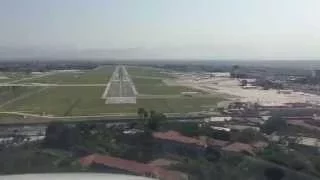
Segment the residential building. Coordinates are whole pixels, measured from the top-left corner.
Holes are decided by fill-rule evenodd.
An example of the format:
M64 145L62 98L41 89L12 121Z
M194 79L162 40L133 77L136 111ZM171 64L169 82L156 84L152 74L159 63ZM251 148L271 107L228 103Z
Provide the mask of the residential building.
M113 157L105 155L95 154L91 154L93 155L86 156L82 158L79 160L81 165L84 166L91 166L94 168L98 168L103 171L104 170L108 172L114 172L124 174L130 174L149 177L161 179L166 180L183 180L188 179L187 175L183 173L176 171L167 170L163 168L148 164L146 164L134 161Z
M245 153L249 155L255 155L254 150L254 148L248 144L237 142L230 144L222 148L222 150L230 152L241 153Z
M203 156L205 152L205 149L207 146L206 142L202 141L199 139L189 137L181 135L181 134L175 131L170 131L166 132L157 132L153 133L153 137L161 144L162 151L165 152L176 154L184 155L192 157L196 157Z

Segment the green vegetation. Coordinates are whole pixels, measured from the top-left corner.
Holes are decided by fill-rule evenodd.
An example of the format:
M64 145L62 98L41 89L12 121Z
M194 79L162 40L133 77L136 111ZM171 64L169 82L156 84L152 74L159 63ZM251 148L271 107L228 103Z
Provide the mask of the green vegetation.
M172 78L172 77L165 73L160 69L152 68L151 68L129 67L128 68L127 67L129 75L130 74L139 94L160 95L178 95L182 93L180 92L200 91L189 87L179 86L168 86L167 84L163 82L163 80L168 78Z
M140 133L133 135L126 135L122 133L124 127L115 127L107 128L101 124L92 124L80 123L73 127L62 125L64 124L52 123L48 127L46 133L46 137L43 144L43 148L48 148L58 150L56 149L70 152L70 154L79 154L76 152L87 152L104 154L123 158L137 161L142 162L147 162L153 159L156 154L152 151L160 149L158 148L153 149L155 144L151 135L150 130L145 133ZM147 126L144 128L148 128Z
M139 94L143 94L162 95L169 95L180 94L181 92L194 91L199 91L194 89L182 86L169 86L164 83L161 79L141 78L133 78L133 81L135 85Z
M255 142L261 140L265 140L265 139L262 135L262 134L252 129L244 129L243 131L235 132L233 132L231 136L231 140L235 142L250 143Z
M269 162L251 157L246 156L232 155L222 155L220 158L210 161L206 158L191 159L189 158L181 158L179 164L171 165L171 169L181 171L189 174L189 179L196 180L209 180L214 179L231 180L235 179L240 180L255 179L278 180L307 180L317 179L317 178L277 165Z
M127 69L128 73L132 76L131 77L141 76L150 77L158 77L169 78L172 77L168 74L163 71L165 70L155 68L145 67L137 67L129 66Z
M312 155L309 150L309 153L302 153L293 149L288 150L280 146L275 144L271 144L268 148L264 149L264 151L259 154L261 158L281 166L289 168L295 171L315 175L319 177L320 173L318 169L317 169L319 164L318 162L319 158L316 157L318 156Z
M262 131L265 133L270 134L276 131L283 131L287 129L287 124L285 120L278 116L274 116L272 117L267 121L266 121L262 127Z
M188 129L188 133L197 131L194 122L186 126L185 123L167 123L161 124L165 118L162 114L154 111L146 112L144 108L139 108L136 113L141 117L145 119L147 123L138 122L136 127L144 132L128 135L121 133L128 128L125 126L119 126L107 127L102 124L91 124L81 123L74 126L70 126L59 123L52 123L48 126L45 139L42 144L29 144L23 146L13 147L6 149L0 153L0 158L6 162L0 168L0 173L15 173L68 172L95 171L94 167L86 169L82 168L78 163L78 158L83 157L83 152L97 153L136 161L146 163L159 158L164 158L175 161L175 163L166 168L178 171L188 174L190 180L203 180L220 179L227 180L238 179L243 180L250 179L283 180L293 180L317 179L311 175L318 176L319 158L315 156L312 160L305 155L295 151L287 151L279 146L272 145L262 152L256 157L244 156L240 154L229 153L213 148L204 148L203 151L197 149L200 155L194 156L189 155L188 148L179 148L173 153L161 147L168 147L168 144L159 142L151 136L151 130L164 128L167 130L171 128L175 129L181 126ZM154 125L153 122L159 122Z
M20 100L7 105L2 108L5 111L27 111L39 114L46 113L44 114L63 115L83 115L90 114L103 113L107 107L104 106L104 101L100 97L103 91L103 88L91 87L83 87L79 88L75 87L56 87L54 88L49 88L41 92Z
M24 78L31 77L31 74L30 73L22 72L0 72L0 77L6 77L4 78L0 78L0 83L4 83L13 81L18 80Z
M100 98L105 88L93 87L55 87L53 88L49 88L39 93L36 93L28 97L11 103L0 108L3 111L22 111L39 114L64 116L81 115L96 115L108 113L136 113L136 108L141 107L155 109L160 112L193 112L214 107L221 98L217 97L206 98L204 97L188 97L160 99L138 99L136 104L120 104L116 105L105 104L104 100Z
M179 86L168 86L163 82L161 78L168 78L167 74L161 72L162 70L151 68L128 67L129 73L133 73L133 80L139 93L143 95L150 95L152 96L145 98L142 96L137 98L137 104L105 104L105 100L101 99L101 96L104 91L105 87L50 87L38 93L34 91L34 94L22 98L0 107L0 111L4 111L23 112L41 115L68 116L85 115L99 115L111 113L126 114L130 113L135 114L138 107L153 109L165 113L178 113L193 112L205 110L209 110L216 106L216 103L224 99L220 96L198 96L190 97L180 96L180 93L186 91L196 91L190 88ZM81 73L64 72L38 78L21 81L21 83L52 83L63 84L67 83L74 84L80 83L89 84L97 83L106 84L114 69L112 66L106 66ZM5 102L23 93L27 93L31 90L41 89L37 87L1 87L0 94L8 98L2 98ZM168 97L165 95L173 95L177 97ZM7 93L11 95L3 95ZM151 95L159 95L154 97Z
M209 97L211 98L205 97L183 97L179 98L174 98L160 99L162 98L156 99L138 99L138 103L137 106L146 108L151 109L155 109L160 112L166 112L170 113L179 112L183 113L190 112L195 112L203 110L207 110L215 106L217 102L221 101L221 98L217 97Z
M14 86L10 87L0 87L0 105L2 105L16 98L18 98L24 95L26 95L30 93L34 92L40 89L41 88L35 87L17 87Z
M185 123L175 122L171 122L163 125L163 130L173 130L179 132L183 135L185 136L196 137L200 136L201 132L201 128L199 127L198 122L191 122ZM203 133L202 135L204 135Z
M5 148L1 151L0 156L1 161L0 166L0 174L14 174L33 173L68 172L79 172L83 171L81 167L75 159L66 153L59 153L58 154L59 150L50 150L41 148L38 144L28 144L30 145L25 145L18 147ZM49 153L49 151L54 152L56 153Z
M88 84L101 83L106 84L114 69L112 66L106 66L101 68L93 70L84 71L76 72L59 72L59 73L43 77L27 80L21 81L18 83L48 83L69 84L79 84L83 83L84 84Z
M279 135L296 136L297 134L302 136L314 138L319 138L320 136L320 131L316 130L317 129L311 130L303 127L297 126L286 126L288 127L284 130L286 131L281 131L278 133Z
M150 131L158 130L161 124L163 124L166 120L166 116L162 113L157 112L153 110L150 110L150 112L146 111L144 108L138 108L138 109L137 113L140 118L141 122L142 120L145 128L145 129L152 130Z

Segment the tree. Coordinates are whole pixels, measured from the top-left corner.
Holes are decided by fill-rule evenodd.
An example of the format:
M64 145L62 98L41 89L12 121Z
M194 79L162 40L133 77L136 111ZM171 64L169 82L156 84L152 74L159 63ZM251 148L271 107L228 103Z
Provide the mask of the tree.
M56 148L67 149L71 148L75 145L79 143L80 139L80 132L78 128L73 128L66 125L61 124L57 123L53 123L49 124L46 130L45 140L44 143L47 147Z
M143 116L144 119L148 118L149 114L148 111L144 111Z
M203 127L202 129L201 127L199 134L211 137L215 139L223 140L228 141L230 140L230 132L225 131L221 130L216 130L212 129L209 127Z
M152 117L156 115L156 111L152 110L150 110L150 117Z
M268 120L266 121L262 127L262 131L267 134L270 134L276 131L282 131L286 129L287 128L287 124L285 120L282 118L278 116L274 116L272 117Z
M208 161L213 162L217 161L221 158L221 154L220 151L217 150L209 147L207 149L206 147L205 153L205 157Z
M304 161L296 158L292 160L289 165L291 167L295 170L300 171L308 168L306 163L304 162L306 161Z
M311 159L313 160L311 160L314 167L319 173L320 171L320 157L316 156Z
M223 111L225 110L224 107L217 107L217 111L222 114L226 113Z
M76 124L75 128L77 129L77 132L78 130L82 138L86 138L86 137L90 136L91 130L96 129L95 124L90 124L83 122L79 122L81 123Z
M199 136L200 130L198 124L194 123L184 123L180 125L179 124L179 129L178 131L182 134L186 136Z
M145 126L150 130L157 130L162 122L166 120L166 116L162 113L158 113L153 110L151 110L150 112L149 119L148 117L145 121Z
M260 106L258 102L255 102L253 105L253 109L256 111L258 111Z
M144 119L144 115L146 111L144 108L138 108L137 113L140 118L140 119Z
M278 168L269 168L265 169L264 173L265 177L269 180L281 180L285 175L284 171L282 169Z
M231 136L232 141L237 141L245 143L251 143L251 142L259 140L260 137L259 133L252 129L244 129L243 131L239 132L232 133L232 138Z
M62 125L57 123L53 123L49 124L46 130L44 143L45 143L46 146L51 147L60 147L59 141L62 133L65 129L66 128Z

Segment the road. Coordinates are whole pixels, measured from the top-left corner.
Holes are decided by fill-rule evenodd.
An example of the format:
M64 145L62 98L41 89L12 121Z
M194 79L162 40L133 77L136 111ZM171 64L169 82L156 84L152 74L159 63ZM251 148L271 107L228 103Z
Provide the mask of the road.
M186 96L178 94L172 95L156 95L144 94L141 94L137 95L137 98L140 99L166 99L183 98L208 98L217 97L217 95L213 94L200 94L194 95L191 97Z
M0 112L0 114L8 115L12 115L14 119L2 119L0 122L0 126L13 126L36 125L46 125L52 122L71 124L83 122L88 123L126 123L140 120L136 113L126 114L107 114L103 115L81 116L44 116L26 113L20 112ZM205 118L213 115L207 115L196 113L181 114L177 113L166 113L167 119L170 121L179 121L184 122L197 121L201 121Z
M3 87L7 86L26 87L103 87L106 85L104 84L56 84L40 83L26 83L18 84L4 83L0 83L0 87L3 86Z

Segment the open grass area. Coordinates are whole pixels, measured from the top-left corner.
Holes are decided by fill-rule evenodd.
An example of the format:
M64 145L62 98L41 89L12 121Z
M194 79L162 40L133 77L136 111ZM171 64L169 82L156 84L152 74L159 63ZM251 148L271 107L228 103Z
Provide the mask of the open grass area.
M126 68L128 72L131 76L132 77L138 76L153 77L157 77L170 78L171 76L167 73L160 69L148 67L138 67L130 66Z
M87 70L76 72L59 72L55 74L43 77L21 81L18 83L48 83L69 84L86 84L103 83L107 83L109 78L112 74L114 67L110 66L105 66L100 68L92 70Z
M165 95L180 94L181 92L192 91L198 91L191 88L186 87L182 86L169 86L164 83L161 79L157 79L141 78L133 78L133 81L137 90L139 94L144 94L161 95Z
M93 114L101 112L104 112L104 101L100 97L103 91L103 88L91 87L83 87L79 88L75 87L57 87L53 88L49 88L41 92L7 105L2 108L2 110L7 111L23 111L30 112L38 114L44 114L64 116L74 115Z
M24 78L27 78L32 76L33 75L23 72L0 72L0 83L5 83L17 80Z
M155 68L145 67L127 67L128 72L132 78L132 79L139 94L160 95L171 95L180 94L181 92L194 91L199 91L188 87L180 86L169 86L162 81L165 79L172 78L170 75L163 70Z
M219 97L204 98L200 97L190 97L159 99L138 99L136 104L132 104L106 105L103 99L100 98L104 88L94 87L83 87L79 88L75 87L56 87L54 88L49 88L39 93L34 94L26 98L14 102L0 108L1 111L18 111L36 114L63 116L86 115L96 115L108 113L135 113L138 107L143 107L147 109L152 109L163 112L190 112L202 110L214 106L217 102L221 100Z
M0 87L0 107L5 103L6 103L22 96L26 95L30 93L32 93L40 89L39 87Z
M5 83L11 81L13 81L9 78L1 78L0 81L0 83Z
M138 100L137 106L140 107L151 110L152 109L160 112L173 113L183 113L200 111L204 110L208 110L213 107L215 107L217 102L221 101L221 98L217 97L203 98L205 97L182 97L180 98L169 98L165 99L161 98L157 99L144 99Z
M138 107L142 107L149 110L154 110L167 113L181 113L208 110L215 106L217 102L224 99L220 96L199 96L189 97L179 96L181 92L190 91L197 91L191 88L180 86L169 86L164 83L162 79L171 78L159 69L132 67L127 67L128 71L132 78L139 94L144 95L160 95L146 98L137 99L137 104L105 104L105 100L100 98L106 87L51 87L14 101L0 107L0 111L5 112L22 112L41 115L66 116L91 115L101 115L111 113L117 113L121 114L130 113L136 113ZM53 83L62 84L66 83L75 84L82 84L107 83L114 70L113 66L105 66L92 70L88 70L81 73L69 72L64 72L38 78L21 81L21 83ZM29 92L29 89L25 89L18 87L16 94L24 91ZM174 95L167 98L167 95ZM14 93L11 88L10 93ZM14 97L10 96L9 100ZM32 87L36 89L40 87Z

